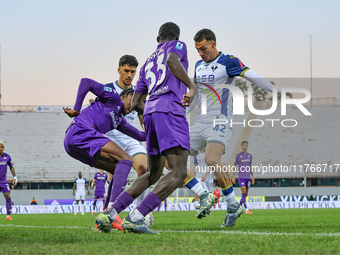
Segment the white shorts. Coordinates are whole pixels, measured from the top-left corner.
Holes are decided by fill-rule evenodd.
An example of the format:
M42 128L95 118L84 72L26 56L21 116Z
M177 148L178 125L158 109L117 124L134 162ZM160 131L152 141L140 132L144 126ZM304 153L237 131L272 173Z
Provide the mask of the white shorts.
M75 197L77 201L78 200L84 200L84 202L86 198L85 193L76 193Z
M211 193L213 189L213 185L214 179L212 178L206 178L206 180L204 181L201 180L201 178L195 178L200 182L201 182L203 186L207 191Z
M196 155L205 148L208 143L220 143L224 148L224 152L227 145L233 133L233 128L228 124L217 124L214 128L214 123L205 123L195 122L193 126L190 127L190 148L191 146L190 155Z
M146 155L146 150L140 142L124 134L123 134L116 130L112 130L105 134L105 135L114 142L121 148L129 155L133 158L134 157L139 154L143 154Z

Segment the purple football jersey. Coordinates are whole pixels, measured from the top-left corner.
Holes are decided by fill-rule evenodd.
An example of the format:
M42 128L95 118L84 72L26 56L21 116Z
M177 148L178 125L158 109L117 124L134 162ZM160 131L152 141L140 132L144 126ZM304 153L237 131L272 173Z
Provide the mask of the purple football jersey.
M7 164L10 167L14 166L13 165L11 161L11 158L9 154L3 153L1 157L0 155L0 182L5 181L7 182L6 176L7 172Z
M185 70L187 71L188 67L187 49L185 43L180 41L167 41L158 45L156 51L151 54L141 69L139 79L137 83L135 92L151 96L145 104L144 115L146 115L155 112L171 113L176 114L185 115L185 107L183 107L181 102L185 93L186 95L187 89L186 85L179 80L171 73L166 64L166 61L170 53L174 53L178 55Z
M252 163L252 155L248 153L246 154L243 153L245 152L239 152L241 153L237 154L235 160L234 165L238 166L238 178L247 178L249 179L251 174L251 170L250 167Z
M96 181L96 185L95 192L101 191L101 192L105 193L105 183L108 178L108 176L105 172L102 174L99 172L97 172L94 177L94 178Z
M92 127L99 132L104 133L108 132L110 130L115 129L121 124L125 123L126 121L123 115L124 108L124 104L121 100L119 95L115 89L113 83L104 85L97 82L93 80L85 78L81 80L81 86L79 86L76 103L73 110L80 111L82 103L88 91L90 91L97 96L97 97L93 103L82 111L81 114L76 117L75 118L70 125L76 123L80 123L88 127Z

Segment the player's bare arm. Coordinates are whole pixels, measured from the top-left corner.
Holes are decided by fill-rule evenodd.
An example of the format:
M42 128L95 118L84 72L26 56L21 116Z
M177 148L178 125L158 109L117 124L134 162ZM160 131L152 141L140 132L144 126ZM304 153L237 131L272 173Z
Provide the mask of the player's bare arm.
M144 131L145 131L144 120L143 115L138 115L138 116L140 123L141 126Z
M236 184L235 173L236 172L232 171L232 183L235 184ZM234 169L237 169L237 167L238 166L234 165Z
M252 178L252 185L256 184L255 183L254 175L253 174L252 165L250 165L250 171Z
M188 87L189 91L186 95L183 96L183 98L182 102L183 106L190 106L190 104L193 100L194 97L196 93L196 88L190 79L185 70L181 62L180 61L180 57L175 53L170 53L168 56L166 63L170 71L175 77L181 81Z
M146 95L139 93L134 93L132 100L132 110L139 112L137 113L143 115L145 105L144 102L146 98L147 95Z
M95 183L96 183L96 180L94 178L91 183L91 188L93 188Z
M76 184L74 184L73 189L73 195L75 195Z
M10 167L10 170L13 176L13 181L12 182L13 186L16 186L17 184L17 179L14 167Z
M89 195L90 193L89 188L87 183L85 186L86 188L88 193L86 194Z

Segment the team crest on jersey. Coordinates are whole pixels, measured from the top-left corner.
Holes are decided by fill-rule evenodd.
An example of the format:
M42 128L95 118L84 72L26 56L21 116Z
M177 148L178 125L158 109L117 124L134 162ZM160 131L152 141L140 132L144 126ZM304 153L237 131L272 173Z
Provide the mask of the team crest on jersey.
M104 91L111 92L113 91L112 88L105 86L104 87Z
M218 68L218 66L214 66L214 64L211 68L213 72Z
M176 49L181 50L182 50L183 44L179 42L178 42L176 46Z
M117 106L118 112L120 110L120 106Z

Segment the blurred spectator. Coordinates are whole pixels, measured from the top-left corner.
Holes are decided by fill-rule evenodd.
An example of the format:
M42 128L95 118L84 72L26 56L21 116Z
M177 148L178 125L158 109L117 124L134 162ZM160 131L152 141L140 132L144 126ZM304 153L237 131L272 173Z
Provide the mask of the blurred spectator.
M30 203L32 205L37 205L37 200L36 202L35 198L34 196Z

